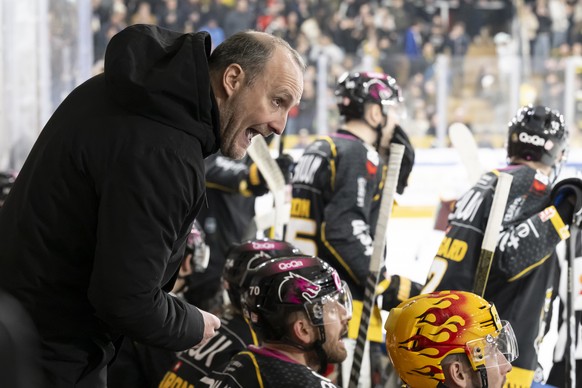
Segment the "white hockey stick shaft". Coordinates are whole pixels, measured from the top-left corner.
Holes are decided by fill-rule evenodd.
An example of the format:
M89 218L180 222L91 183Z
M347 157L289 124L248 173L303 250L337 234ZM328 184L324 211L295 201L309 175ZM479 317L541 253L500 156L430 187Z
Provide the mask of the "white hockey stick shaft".
M261 173L267 184L274 198L275 211L274 232L272 238L279 239L283 239L283 230L286 218L284 213L286 208L285 205L285 182L284 177L277 164L270 154L269 148L265 140L262 136L255 136L250 147L247 151Z
M501 226L513 177L506 173L500 173L496 187L488 220L485 230L480 254L475 275L473 291L474 293L483 297L485 292L491 266L498 239Z
M384 251L386 243L386 233L388 221L391 214L400 171L401 164L405 148L402 144L391 144L390 147L387 176L383 190L379 211L378 219L374 235L373 250L369 266L369 274L366 282L363 303L363 307L350 376L349 388L357 388L360 375L371 314L375 299L375 293L380 271L382 267Z

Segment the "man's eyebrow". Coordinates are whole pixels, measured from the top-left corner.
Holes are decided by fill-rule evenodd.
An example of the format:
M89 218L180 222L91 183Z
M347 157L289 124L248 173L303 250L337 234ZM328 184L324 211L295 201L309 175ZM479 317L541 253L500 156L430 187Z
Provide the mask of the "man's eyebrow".
M300 96L297 100L288 90L284 90L280 92L280 94L283 98L285 100L290 103L291 106L298 105L300 102L301 98Z

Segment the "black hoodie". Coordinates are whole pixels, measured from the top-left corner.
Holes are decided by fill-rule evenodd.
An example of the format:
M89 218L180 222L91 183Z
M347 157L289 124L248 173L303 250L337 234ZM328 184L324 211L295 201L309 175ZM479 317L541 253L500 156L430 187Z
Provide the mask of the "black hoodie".
M44 341L74 343L110 341L121 333L145 344L175 350L183 350L197 344L203 336L203 319L196 308L168 295L179 267L190 227L204 200L204 158L217 151L219 144L219 125L216 104L211 90L207 60L212 42L207 33L180 34L152 26L134 25L114 36L107 49L104 74L97 75L74 90L59 107L42 131L22 169L0 214L0 286L15 295L29 311Z

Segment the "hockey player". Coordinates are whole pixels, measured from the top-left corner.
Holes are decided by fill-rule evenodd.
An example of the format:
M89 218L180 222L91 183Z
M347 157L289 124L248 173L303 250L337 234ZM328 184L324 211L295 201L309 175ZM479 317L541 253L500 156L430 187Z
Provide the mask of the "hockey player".
M518 354L517 342L511 324L500 319L495 307L479 296L469 292L459 291L442 291L429 294L423 294L409 299L390 311L385 326L387 332L386 344L392 363L407 387L414 388L435 388L439 387L458 388L501 388L505 381L505 376L512 369L511 362L517 358Z
M543 325L553 291L552 286L557 266L554 247L561 241L569 237L568 225L572 222L574 212L579 211L580 205L572 205L573 195L552 195L552 186L566 157L568 132L564 124L563 116L557 111L544 106L529 106L521 107L509 125L507 152L509 165L501 170L494 170L483 175L474 187L458 200L449 218L449 224L444 238L433 262L423 293L435 290L472 290L484 232L492 202L499 171L511 174L513 178L502 223L502 228L495 253L484 298L496 305L501 316L511 322L515 330L521 353L506 381L513 387L530 387L537 363L537 345L543 334Z
M201 347L190 349L178 354L176 361L165 375L159 386L163 388L169 386L188 386L206 376L214 370L219 370L229 361L231 357L251 344L258 345L256 337L242 315L241 299L242 291L248 288L252 274L260 265L277 257L298 255L300 251L287 242L267 239L249 241L231 246L226 256L226 262L223 273L223 278L229 298L230 304L221 318L221 326L216 335Z
M335 91L339 111L345 122L334 135L318 139L307 148L296 166L293 179L291 219L287 227L286 238L305 253L316 255L333 266L347 283L354 297L354 319L350 320L348 346L349 356L343 366L343 385L347 386L361 315L365 281L368 275L381 194L387 168L379 154L378 147L383 154L392 141L406 145L406 150L399 179L398 192L403 193L414 159L414 151L405 133L397 123L399 106L403 99L399 87L393 78L385 74L364 72L345 74L339 81ZM395 275L379 282L386 307L393 307L400 301L418 293L420 285ZM376 307L370 319L369 340L380 346L383 342L381 316ZM360 379L366 387L371 385L369 357L364 357ZM373 366L373 370L381 370L384 366Z
M297 256L271 260L258 267L243 295L243 309L262 345L258 347L252 345L235 355L222 371L213 373L194 385L198 387L208 386L257 388L336 387L331 381L320 374L329 363L343 362L347 354L342 338L347 334L347 323L351 316L351 296L348 287L331 266L318 258L307 256Z

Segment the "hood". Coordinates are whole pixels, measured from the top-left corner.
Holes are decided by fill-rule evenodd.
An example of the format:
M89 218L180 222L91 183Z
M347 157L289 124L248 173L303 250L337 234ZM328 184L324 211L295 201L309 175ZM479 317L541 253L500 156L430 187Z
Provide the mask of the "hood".
M219 117L215 99L211 89L208 65L208 59L211 49L210 35L205 32L183 34L152 25L132 25L114 36L107 47L105 58L104 74L111 97L124 108L138 114L191 134L200 140L205 157L219 149Z

